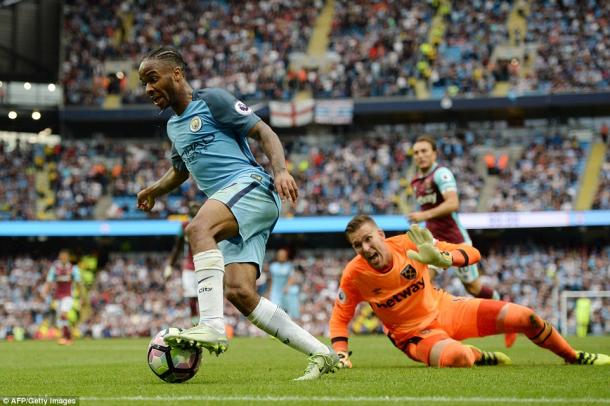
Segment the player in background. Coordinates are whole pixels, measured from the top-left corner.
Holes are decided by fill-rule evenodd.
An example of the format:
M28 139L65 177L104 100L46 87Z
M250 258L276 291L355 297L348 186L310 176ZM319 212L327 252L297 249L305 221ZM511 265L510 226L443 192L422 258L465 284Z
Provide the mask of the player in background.
M315 379L335 368L339 359L333 351L295 323L282 309L257 293L256 280L262 268L266 242L279 217L282 200L295 204L298 194L297 185L287 169L282 145L276 133L246 105L224 90L216 88L193 90L185 78L186 64L178 51L170 47L163 47L150 52L143 60L139 68L140 79L153 103L162 110L170 107L175 113L167 122L167 132L172 144L172 167L156 182L138 193L138 208L150 212L157 197L167 194L185 181L190 174L201 190L209 197L185 230L192 250L198 284L199 325L173 336L167 336L166 341L173 345L184 346L197 345L217 354L225 351L228 343L225 331L223 304L223 290L228 300L255 325L284 343L309 356L309 362L304 374L299 380ZM247 136L258 141L271 164L273 176L267 173L255 160L247 142Z
M185 220L182 224L182 233L176 238L176 242L164 269L164 278L168 279L171 275L180 255L182 256L181 266L182 270L181 274L183 295L188 303L190 311L192 326L198 325L199 317L197 303L197 283L195 275L195 270L191 248L185 230L189 222ZM199 207L197 202L189 202L189 220L196 216Z
M286 310L287 308L286 298L287 294L287 284L289 279L294 272L294 265L289 261L288 252L287 250L282 248L277 251L276 256L276 260L270 264L269 269L271 276L271 288L270 301Z
M429 231L414 224L406 234L388 238L370 216L358 215L349 222L346 229L347 239L357 254L343 269L339 292L333 308L330 323L331 343L341 358L340 367L351 367L348 344L348 326L359 303L366 300L383 323L393 344L413 360L437 367L470 367L474 365L487 365L510 364L510 359L504 353L483 351L475 347L463 345L460 340L504 333L522 333L538 346L550 350L568 363L584 365L610 365L610 356L574 350L552 326L527 307L498 300L461 297L455 297L431 284L429 265L444 268L451 266L465 266L477 263L480 259L479 251L467 243L455 244L435 240Z
M43 287L43 296L47 296L53 289L53 299L57 302L56 315L57 327L61 330L62 336L57 342L61 345L68 345L72 344L72 339L70 322L68 318L68 313L73 307L75 294L80 296L84 290L81 285L81 278L79 269L77 265L73 265L70 261L69 251L64 249L59 252L58 259L54 261L48 272L45 285ZM74 288L79 289L76 292Z
M440 240L457 244L461 243L472 244L467 231L461 224L458 217L459 201L456 181L450 169L437 163L437 149L435 140L429 136L425 135L418 138L413 147L414 160L417 168L417 173L411 184L417 203L421 210L409 213L407 218L413 223L424 222L434 237ZM481 283L477 265L458 267L456 273L467 292L478 298L487 298L500 299L499 294L492 288ZM433 280L435 275L431 275Z

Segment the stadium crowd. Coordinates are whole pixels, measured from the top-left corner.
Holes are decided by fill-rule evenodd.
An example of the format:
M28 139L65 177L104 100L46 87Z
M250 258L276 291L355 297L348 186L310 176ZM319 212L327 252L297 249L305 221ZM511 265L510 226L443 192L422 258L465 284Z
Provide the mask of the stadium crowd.
M579 177L583 170L586 156L586 151L577 139L556 133L552 133L545 136L539 135L525 147L515 166L501 174L500 181L497 187L498 192L488 202L488 211L529 211L552 210L572 210L577 193Z
M572 209L589 144L574 139L566 128L546 130L525 130L526 137L512 139L509 131L487 129L457 130L437 129L426 131L420 127L398 125L376 126L357 135L313 136L287 136L283 138L289 168L300 188L300 198L296 206L284 205L282 216L378 214L400 214L404 203L409 204L409 180L412 175L412 140L420 133L431 132L437 141L440 162L450 168L457 178L462 212L489 211L567 210ZM170 214L187 214L189 201L203 201L204 196L190 180L168 196L159 200L151 214L136 210L135 197L137 192L157 179L169 168L168 154L170 149L167 141L117 140L100 138L91 140L66 140L55 146L20 143L11 148L0 140L0 190L7 196L0 206L0 218L15 219L167 218ZM513 164L499 174L499 182L486 202L480 202L481 192L485 185L484 171L480 165L487 150L496 151L506 147L522 150ZM610 208L603 186L607 176L602 174L602 184L595 208ZM254 142L251 147L260 164L267 165L266 157ZM527 144L526 148L519 146L522 142Z
M183 299L180 272L174 272L168 280L163 279L163 269L168 253L116 253L89 279L85 279L88 293L80 309L81 321L77 324L81 335L95 338L152 335L167 326L187 327L191 320L187 302ZM535 308L541 316L558 323L553 290L610 290L610 246L593 249L582 246L572 248L533 244L495 246L484 256L481 265L485 279L503 295L503 299ZM11 335L16 327L24 328L26 337L42 338L51 324L51 299L41 295L41 287L52 261L47 258L33 259L27 255L0 259L0 340ZM293 260L296 276L291 294L297 295L300 306L298 320L309 331L319 336L326 333L328 319L337 291L341 270L354 253L351 249L297 251ZM592 313L590 331L594 334L610 334L610 306L607 299L592 299ZM236 335L262 334L226 301L227 323L231 325ZM438 284L454 294L464 295L462 284L448 271L437 279ZM261 294L268 295L272 282L267 264L257 286ZM379 324L373 320L353 326L356 331L364 332L377 331ZM569 327L574 328L573 316L570 312ZM273 258L273 252L268 252L268 259ZM367 317L364 309L361 317Z
M607 150L600 175L600 181L597 194L596 195L592 207L594 209L606 209L610 208L610 146L607 146Z
M36 203L34 167L34 146L24 143L18 143L15 149L9 151L8 147L4 142L0 141L0 195L2 198L0 201L0 219L31 219L35 218L36 212Z
M162 43L179 47L188 66L188 73L194 87L222 87L244 99L285 98L290 88L287 78L290 53L305 49L322 1L288 1L284 0L246 1L207 1L191 0L172 3L137 1L108 1L76 0L66 6L64 28L67 46L63 72L63 80L68 104L102 105L107 94L120 94L124 103L140 103L149 101L141 89L130 85L127 75L144 55ZM127 72L107 72L105 62L127 62Z
M421 68L422 75L430 84L433 95L441 96L446 93L451 96L462 95L490 95L497 81L505 80L502 67L492 61L492 56L495 46L507 42L508 38L507 25L507 19L512 7L512 1L499 0L489 1L466 1L458 0L451 2L451 6L446 10L440 12L445 15L444 22L445 29L442 39L437 47L431 47L422 63Z
M610 5L604 0L572 1L557 2L550 0L529 2L528 29L525 41L538 44L535 65L535 77L527 79L526 90L540 92L551 92L597 91L609 88L610 82Z
M419 46L425 41L434 11L428 3L406 0L391 2L347 1L336 1L335 17L329 40L329 51L335 56L329 68L311 74L308 79L315 97L364 97L387 96L415 96L413 79L417 76L417 63L420 56Z
M607 2L596 0L581 2L544 0L521 8L520 13L527 22L526 34L519 33L516 45L534 47L535 52L524 54L522 61L510 65L494 55L495 46L508 43L509 14L518 3L511 0L415 2L411 0L377 2L346 0L336 1L329 41L327 62L318 67L291 65L291 57L306 51L315 21L325 3L321 0L209 1L191 0L168 4L132 0L114 1L73 0L65 6L64 30L66 47L62 73L66 104L103 105L106 95L119 95L123 103L148 103L132 70L146 53L160 44L173 45L181 50L189 67L188 75L195 87L222 87L245 99L287 99L303 88L310 88L316 97L416 96L416 81L423 81L433 97L464 95L490 95L498 81L509 81L514 92L522 93L580 91L593 91L609 88L610 8Z

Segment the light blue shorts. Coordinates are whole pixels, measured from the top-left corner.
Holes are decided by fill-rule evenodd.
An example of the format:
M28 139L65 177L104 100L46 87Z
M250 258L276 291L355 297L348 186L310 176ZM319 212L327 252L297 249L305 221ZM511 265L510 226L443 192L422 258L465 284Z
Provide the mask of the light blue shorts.
M223 202L231 210L237 221L239 228L239 236L219 242L218 246L223 254L225 264L236 263L254 263L258 265L258 272L259 276L262 269L267 241L278 219L281 208L281 201L273 185L257 175L247 175L237 179L228 186L215 193L209 198Z

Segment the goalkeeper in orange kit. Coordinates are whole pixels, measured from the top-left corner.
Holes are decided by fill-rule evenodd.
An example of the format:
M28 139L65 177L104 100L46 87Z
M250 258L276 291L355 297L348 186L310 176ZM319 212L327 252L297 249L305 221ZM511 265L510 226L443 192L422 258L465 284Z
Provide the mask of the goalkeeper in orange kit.
M335 302L330 322L331 343L341 359L340 367L351 367L348 345L348 326L358 304L367 301L383 323L392 343L413 360L437 367L470 367L474 365L495 365L512 363L506 354L498 352L488 352L460 343L462 339L507 333L522 333L537 345L553 352L570 364L593 365L610 365L610 356L574 350L552 326L527 307L497 300L460 297L453 296L431 284L428 265L444 268L452 266L462 267L477 263L480 259L479 250L467 244L453 244L435 240L427 229L412 225L408 234L387 238L371 217L359 214L351 220L346 229L347 238L358 255L348 263L343 272L338 296Z

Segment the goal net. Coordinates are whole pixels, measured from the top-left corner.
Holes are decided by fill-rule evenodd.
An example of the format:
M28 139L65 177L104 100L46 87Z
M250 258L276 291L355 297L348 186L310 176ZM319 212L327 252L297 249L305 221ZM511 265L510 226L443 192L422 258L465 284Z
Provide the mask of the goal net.
M594 302L591 310L593 311L595 306L604 306L604 299L610 298L610 291L562 291L560 295L560 326L562 335L565 336L575 331L575 323L574 318L569 318L569 313L574 310L575 304L575 300L571 299L588 298Z

